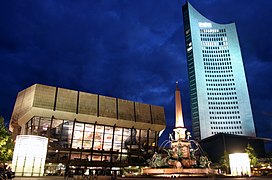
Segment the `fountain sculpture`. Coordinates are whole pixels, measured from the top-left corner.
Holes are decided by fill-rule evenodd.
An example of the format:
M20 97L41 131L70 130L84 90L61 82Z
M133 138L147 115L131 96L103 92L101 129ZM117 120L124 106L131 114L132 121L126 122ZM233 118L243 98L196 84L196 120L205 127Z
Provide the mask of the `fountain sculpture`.
M176 83L176 90L175 94L176 106L176 120L175 127L173 131L174 138L172 134L169 135L169 139L163 142L160 149L156 152L154 154L151 159L147 160L149 167L143 169L143 174L151 175L172 176L170 175L179 176L199 176L201 175L216 174L216 170L210 168L210 163L211 163L205 155L201 147L197 141L191 139L190 133L184 126L182 111L181 99L180 95L180 91L178 87L178 83ZM166 148L167 144L171 144L170 148Z

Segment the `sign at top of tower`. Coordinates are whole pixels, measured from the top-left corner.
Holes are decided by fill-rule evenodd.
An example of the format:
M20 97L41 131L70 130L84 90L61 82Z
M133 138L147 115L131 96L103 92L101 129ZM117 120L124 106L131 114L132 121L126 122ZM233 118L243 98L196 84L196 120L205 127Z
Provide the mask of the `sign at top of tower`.
M198 24L200 28L212 28L212 24L208 22L199 22Z

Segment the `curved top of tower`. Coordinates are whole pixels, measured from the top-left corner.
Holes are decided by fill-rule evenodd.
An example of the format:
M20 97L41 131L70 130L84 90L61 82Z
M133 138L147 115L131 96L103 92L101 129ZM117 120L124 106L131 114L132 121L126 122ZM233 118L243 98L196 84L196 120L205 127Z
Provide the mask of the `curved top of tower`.
M198 20L199 22L199 27L202 28L212 28L212 25L216 25L217 27L224 26L224 27L230 25L235 25L235 23L234 22L228 23L218 23L211 20L207 18L196 9L187 1L185 5L183 7L183 11L184 11L186 6L189 11L190 15L190 19L193 18Z

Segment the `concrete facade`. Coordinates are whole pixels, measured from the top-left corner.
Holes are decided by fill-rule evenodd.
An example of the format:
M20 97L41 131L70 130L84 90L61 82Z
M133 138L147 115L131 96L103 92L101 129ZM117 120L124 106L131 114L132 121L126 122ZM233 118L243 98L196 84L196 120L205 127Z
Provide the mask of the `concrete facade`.
M54 118L76 120L81 122L92 123L97 122L106 125L113 125L131 128L131 127L143 129L148 129L156 131L162 131L165 127L165 121L164 108L159 106L130 101L116 98L99 95L60 88L38 84L36 84L18 93L10 123L10 130L16 134L15 132L34 116L49 117L55 116Z

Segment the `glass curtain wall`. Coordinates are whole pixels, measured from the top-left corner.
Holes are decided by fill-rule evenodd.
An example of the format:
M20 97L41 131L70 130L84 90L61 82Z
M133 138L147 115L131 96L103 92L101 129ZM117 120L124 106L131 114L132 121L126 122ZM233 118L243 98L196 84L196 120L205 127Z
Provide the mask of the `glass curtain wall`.
M107 126L99 124L92 124L74 121L57 119L53 117L52 118L38 117L33 117L25 126L26 134L31 135L37 135L47 137L49 138L48 147L47 162L68 162L68 160L73 161L87 161L85 162L95 161L117 163L144 163L154 149L157 145L158 132L150 130L128 128L113 126Z

